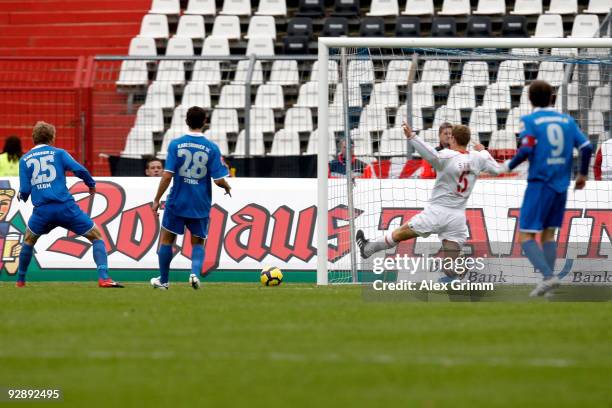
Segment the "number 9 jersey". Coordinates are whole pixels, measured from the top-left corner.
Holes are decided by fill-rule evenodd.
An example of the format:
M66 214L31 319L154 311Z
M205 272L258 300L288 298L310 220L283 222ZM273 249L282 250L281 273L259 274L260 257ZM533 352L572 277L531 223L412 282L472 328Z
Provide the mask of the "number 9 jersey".
M566 114L560 113L551 108L535 108L533 113L521 117L520 145L534 148L529 158L529 164L528 181L542 181L555 191L559 193L567 191L572 173L573 152L575 147L579 149L590 143L581 131L573 118Z
M228 168L223 163L221 154L217 145L209 140L201 133L190 133L172 141L169 145L165 166L165 170L174 174L172 187L166 202L166 206L173 214L181 217L199 219L208 217L212 203L212 196L211 179L220 179L229 176Z

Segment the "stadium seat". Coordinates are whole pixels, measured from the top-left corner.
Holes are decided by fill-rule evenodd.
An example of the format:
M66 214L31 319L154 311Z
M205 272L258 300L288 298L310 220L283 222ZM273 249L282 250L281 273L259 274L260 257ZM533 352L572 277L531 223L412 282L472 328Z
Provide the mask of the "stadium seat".
M383 17L366 17L361 20L360 31L360 36L365 37L385 37L385 23Z
M503 37L518 38L523 38L528 37L527 24L527 20L525 16L519 15L514 16L504 16L502 24L502 33Z
M413 105L412 108L411 126L413 130L418 131L423 129L423 116L421 108L417 106ZM407 105L403 104L397 109L395 119L395 128L401 127L404 122L409 122L407 116Z
M150 132L160 132L164 130L164 126L163 113L161 108L154 108L143 105L138 110L136 115L135 128L148 130Z
M340 105L331 105L329 107L328 128L330 132L344 132L345 128L345 117L343 109Z
M247 81L248 71L251 61L249 60L239 60L236 67L233 81L230 83L237 85L245 85ZM263 71L261 61L256 60L254 64L253 69L251 80L251 85L260 85L264 83Z
M597 135L601 134L605 132L604 123L604 119L602 111L593 111L589 110L587 115L588 133L590 135Z
M174 108L175 104L174 93L173 88L171 83L167 82L155 81L149 87L147 91L145 102L145 106L152 108Z
M605 14L609 13L609 12L612 7L612 3L608 0L589 0L588 7L583 11L584 13L601 14Z
M578 48L551 48L550 53L551 56L562 56L567 57L576 56L578 52Z
M584 64L584 65L578 66L574 68L572 77L572 81L579 82L579 71L581 66L583 67L586 66L587 68L587 82L588 86L593 87L597 87L601 85L601 79L600 70L599 64Z
M475 135L476 133L491 132L497 130L497 117L495 108L488 106L482 105L484 106L479 106L473 109L470 116L469 125L471 130ZM456 123L455 121L450 123Z
M317 154L318 150L319 130L317 129L312 131L309 137L306 153L304 154L309 155ZM330 157L335 156L337 148L336 141L332 132L328 138L328 152Z
M391 129L385 129L381 136L379 148L379 154L382 156L399 156L404 157L407 155L408 145L407 141L405 137L401 128L393 128Z
M175 130L177 129L183 132L187 132L188 128L185 121L186 119L186 115L187 111L190 106L185 104L181 104L176 107L173 112L170 128Z
M287 9L286 0L260 0L259 3L257 12L255 13L256 15L277 16L287 16Z
M234 109L217 109L219 108L213 110L210 123L210 129L214 132L219 132L227 134L230 133L238 133L239 128L237 111Z
M158 81L167 81L175 85L181 85L185 83L184 61L176 60L164 60L159 62L156 79ZM191 38L174 37L169 40L166 52L166 56L193 56L193 46Z
M593 94L593 97L591 107L592 110L602 111L605 112L610 110L610 85L601 86L596 88Z
M509 112L507 116L505 125L505 129L511 131L517 135L520 131L520 118L525 115L529 114L531 111L531 106L527 107L518 107L512 108Z
M362 100L361 87L353 82L349 82L348 91L348 107L362 107ZM338 83L335 90L334 95L333 106L341 109L343 105L343 83Z
M463 64L461 79L461 83L469 84L472 86L480 86L478 87L488 86L489 82L489 71L488 67L487 62L483 61L468 61Z
M274 41L272 38L264 37L254 37L248 39L248 41L245 55L270 56L275 55L274 48Z
M179 0L153 0L149 13L153 14L176 15L180 15L180 7Z
M330 84L334 84L338 83L339 77L338 69L338 65L337 61L332 60L328 60L328 81ZM318 60L314 62L312 69L310 80L316 82L318 77L318 72L319 62Z
M450 73L448 61L444 60L426 60L422 70L421 78L421 82L429 83L432 86L448 86L450 83Z
M287 110L285 115L284 124L284 128L291 131L298 132L311 132L313 128L312 114L310 108L304 107L294 107Z
M312 23L312 19L307 17L296 17L289 20L287 27L287 36L304 36L310 39L313 33Z
M359 17L359 9L360 5L358 0L335 0L334 5L334 10L330 15L340 17Z
M489 17L481 16L475 16L468 19L466 35L468 37L483 38L492 37L491 23L491 19Z
M304 36L287 36L283 38L283 53L287 55L299 55L308 54L309 50L309 41L308 37Z
M297 101L295 105L297 107L303 107L314 108L318 107L318 83L310 81L303 84L300 87Z
M523 110L530 110L531 108L531 103L529 99L529 86L524 86L521 93L520 98L519 107Z
M219 108L223 108L244 109L245 105L245 85L234 85L230 84L222 87L218 103L216 107Z
M505 61L502 61L499 66L497 72L497 83L502 83L508 86L524 86L525 82L524 64L523 61L515 60L509 60Z
M205 36L205 29L204 20L202 16L198 15L183 15L179 20L177 29L176 33L176 37L182 37L194 39L203 40Z
M218 145L222 155L229 155L229 150L227 136L225 133L212 131L213 130L209 129L204 132L204 136L208 139Z
M439 129L438 131L439 126L438 126L425 130L421 130L423 131L419 132L419 137L421 137L425 143L426 143L434 147L439 145Z
M268 154L271 156L279 156L300 155L300 145L299 136L297 132L287 129L280 129L274 136L270 153Z
M250 128L256 132L267 133L271 133L275 132L275 128L274 113L272 109L266 108L255 107L250 110Z
M187 37L178 37L174 37L169 39L166 49L166 56L193 56L194 52L192 39Z
M252 11L250 0L224 0L222 9L220 14L227 15L246 16L250 16Z
M575 17L574 20L570 37L581 38L599 37L599 30L600 24L598 16L593 14L580 14Z
M442 8L438 15L468 15L471 13L470 4L470 0L443 0Z
M577 14L578 8L577 0L551 0L549 10L545 13L554 14Z
M543 14L538 17L535 33L532 37L549 38L564 38L563 24L561 16L557 14Z
M170 127L164 134L160 150L159 151L156 156L158 158L164 160L166 159L169 145L173 140L182 136L186 133L185 129L179 128L174 128Z
M433 0L407 0L405 10L401 13L404 15L411 15L415 16L426 15L434 15L434 7Z
M324 0L299 0L299 7L296 16L303 17L309 17L316 18L321 17L325 14L324 7Z
M482 106L493 109L502 110L509 110L512 108L511 99L511 95L509 86L505 83L493 83L488 86L485 92Z
M473 109L476 105L475 93L473 85L464 83L459 83L454 85L450 89L447 101L446 106L450 108L461 109Z
M347 76L349 83L368 84L373 83L375 79L374 75L374 71L373 62L371 59L360 59L356 60L352 60L348 62Z
M121 157L132 158L141 158L142 156L154 154L154 145L151 131L147 129L134 127L130 131L126 139L126 143L124 149L121 153Z
M542 0L515 0L514 8L511 14L520 15L541 15L543 12Z
M386 71L385 82L392 83L396 85L407 85L409 80L410 71L412 66L412 61L408 60L391 60L387 66Z
M478 15L489 15L502 14L502 15L506 13L506 7L505 0L479 0L477 7L473 14Z
M461 114L459 109L449 108L447 106L443 105L436 110L433 123L432 128L437 130L443 122L449 122L452 124L461 124Z
M562 62L552 61L544 61L540 63L540 64L537 76L537 80L543 80L548 82L555 87L560 86L563 80L564 74L564 66Z
M365 14L368 16L397 16L399 13L399 7L398 0L371 0L370 11Z
M148 14L143 17L141 24L140 32L139 36L152 38L167 39L169 36L168 20L166 15L160 14Z
M234 15L220 15L215 18L211 36L218 38L224 38L229 40L236 39L236 40L241 38L241 34L240 23L239 17Z
M532 57L538 57L539 55L539 50L536 48L513 48L510 50L510 54L527 58ZM528 61L531 62L536 62L534 61Z
M131 60L129 61L122 61L118 80L116 83L118 87L146 86L148 82L148 70L146 61L137 61Z
M569 83L567 86L567 107L566 111L574 111L578 110L578 87L577 83ZM562 105L563 95L564 93L562 85L557 90L555 102L555 109L560 111L564 111Z
M295 86L300 84L300 81L298 67L298 62L294 60L278 60L273 62L271 71L270 76L269 83L284 86Z
M258 87L255 100L254 106L260 108L283 109L285 107L282 87L280 85L270 84L265 84Z
M256 156L261 156L265 155L265 151L263 135L262 133L251 130L250 133L249 150L249 154ZM246 156L246 134L245 130L241 130L238 136L237 141L233 155L238 156Z
M348 35L348 20L344 17L329 17L325 20L321 36L327 37L337 37L344 36Z
M504 160L512 158L516 152L517 148L517 138L514 132L510 130L505 129L503 130L496 130L492 132L488 147L488 150L493 157L499 160Z
M452 17L435 17L432 22L431 37L456 37L456 20Z
M187 7L184 14L207 15L216 15L216 7L215 0L189 0Z
M435 106L434 95L432 87L433 87L433 84L427 81L421 81L413 84L412 89L412 102L413 106L420 108L431 108Z
M375 83L374 85L369 104L377 107L388 108L397 108L399 105L399 95L397 86L395 83L383 82L381 83Z
M208 109L212 108L210 90L208 85L202 82L190 81L185 87L183 93L181 104L188 107L194 106L198 106L203 108Z
M420 17L405 16L401 16L396 19L395 37L421 37L420 26Z
M142 37L135 37L131 39L129 48L128 55L133 56L157 56L157 50L154 38Z
M353 154L357 156L372 156L373 154L372 143L370 134L368 130L361 128L353 129L350 132L350 136L353 143Z
M255 37L266 37L276 39L276 29L275 18L272 16L253 16L250 20L246 37L247 39Z
M201 82L208 85L213 85L217 86L221 84L221 76L220 61L208 61L210 60L203 61L197 60L194 65L192 75L192 82Z
M202 56L230 56L230 50L229 43L227 38L211 37L207 37L204 41L202 52Z

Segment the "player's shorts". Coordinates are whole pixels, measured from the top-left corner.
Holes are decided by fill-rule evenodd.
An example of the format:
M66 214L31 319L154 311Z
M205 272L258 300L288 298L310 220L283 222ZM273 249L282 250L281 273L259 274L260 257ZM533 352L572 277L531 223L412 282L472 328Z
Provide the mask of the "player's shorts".
M69 201L62 203L51 203L35 207L32 215L28 222L28 229L35 235L40 236L48 233L57 227L61 227L80 235L85 235L96 226L90 217L82 211L74 201Z
M186 227L190 231L192 235L203 239L207 238L209 218L187 218L176 215L170 209L166 208L162 220L162 227L168 231L178 235L183 235Z
M567 192L560 193L552 189L545 182L529 182L525 191L523 202L520 212L519 221L519 231L537 233L549 228L561 228L565 210L567 196Z
M407 225L421 237L427 237L431 234L437 234L440 240L447 240L458 243L460 246L464 244L468 236L468 232L465 214L465 210L449 208L438 206L430 206L410 219Z

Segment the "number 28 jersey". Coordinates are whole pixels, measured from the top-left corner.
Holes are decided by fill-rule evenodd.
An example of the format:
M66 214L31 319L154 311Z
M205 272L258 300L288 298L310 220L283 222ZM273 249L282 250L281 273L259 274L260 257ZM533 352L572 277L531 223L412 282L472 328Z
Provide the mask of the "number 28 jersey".
M174 140L169 144L167 157L164 170L174 174L172 187L167 199L166 208L170 210L176 215L187 218L208 218L212 202L212 190L211 179L219 179L228 176L228 171L222 160L221 154L217 145L206 138L200 133L190 133Z

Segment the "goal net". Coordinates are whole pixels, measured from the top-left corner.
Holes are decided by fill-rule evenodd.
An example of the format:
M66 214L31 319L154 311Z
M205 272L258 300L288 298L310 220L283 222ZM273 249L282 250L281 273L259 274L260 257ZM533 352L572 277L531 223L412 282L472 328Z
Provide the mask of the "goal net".
M376 238L406 222L426 206L435 180L435 171L413 150L400 127L404 121L429 145L442 148L446 126L465 124L471 129L470 149L482 143L499 163L510 158L516 153L521 116L532 112L527 89L535 79L547 80L554 88L554 109L571 114L598 151L610 135L612 120L611 102L612 42L609 38L587 39L406 39L326 38L319 41L319 66L329 65L328 71L319 69L318 150L319 259L317 280L319 284L364 282L380 279L394 280L417 274L430 279L443 278L440 264L427 258L439 256L440 242L436 235L403 242L396 247L363 260L355 243L355 233L362 229L368 239ZM472 281L523 284L537 282L542 278L521 254L518 238L518 216L526 185L527 162L509 174L496 177L484 174L480 176L467 203L466 216L469 236L462 250L462 258L481 263L465 265L464 274ZM612 224L612 194L610 181L593 181L601 178L594 154L586 190L575 191L570 187L563 226L558 232L558 258L555 270L567 282L580 283L607 279L602 273L612 270L610 239Z

